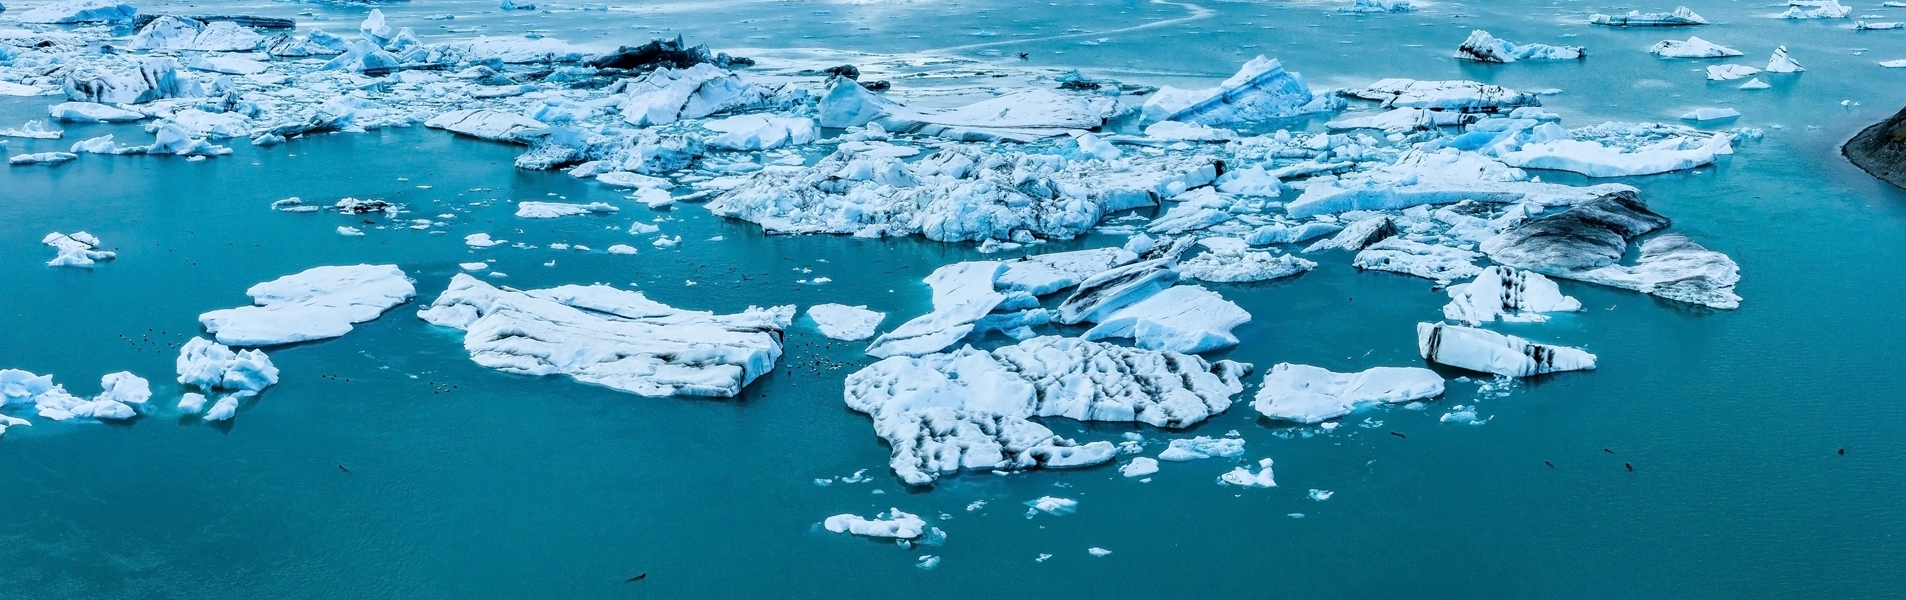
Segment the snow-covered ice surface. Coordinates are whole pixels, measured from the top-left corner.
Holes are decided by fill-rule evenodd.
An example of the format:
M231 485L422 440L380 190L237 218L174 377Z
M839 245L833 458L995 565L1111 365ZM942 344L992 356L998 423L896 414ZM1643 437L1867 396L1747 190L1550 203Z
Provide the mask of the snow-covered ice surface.
M1457 49L1455 57L1482 62L1508 63L1524 60L1574 60L1584 58L1583 48L1570 46L1555 46L1540 44L1517 45L1497 38L1483 30L1475 30Z
M1476 325L1499 320L1507 322L1545 322L1549 317L1542 313L1581 311L1580 301L1562 294L1556 284L1539 273L1500 266L1492 266L1482 270L1471 282L1445 288L1452 301L1442 309L1447 320Z
M601 285L583 286L569 285L527 292L498 287L459 273L435 302L417 314L428 323L464 331L464 348L479 365L507 372L535 376L562 374L584 382L647 396L734 396L747 384L773 368L783 353L783 334L794 314L793 305L752 309L732 315L677 309L647 299L644 295Z
M1477 328L1442 324L1421 323L1417 325L1418 352L1425 360L1462 368L1512 377L1523 377L1565 371L1594 369L1596 356L1576 348L1534 343L1522 338Z
M817 326L823 334L832 339L848 341L855 341L872 337L881 321L887 317L885 313L867 310L865 306L850 306L830 303L811 306L807 310L807 315Z
M846 377L846 406L871 416L876 433L892 447L891 467L898 478L912 485L929 485L942 475L966 469L1016 469L1090 466L1112 460L1118 454L1111 442L1080 442L1058 436L1032 418L1061 417L1083 421L1135 422L1170 428L1187 427L1226 410L1243 387L1240 378L1249 372L1250 366L1225 360L1211 363L1194 355L1132 348L1046 335L988 352L966 347L947 353L886 358Z
M842 514L829 517L822 522L825 529L834 533L847 533L860 536L905 539L912 539L920 537L926 528L926 522L916 515L893 508L870 519L851 514Z
M1440 396L1444 391L1444 379L1428 369L1413 367L1376 367L1355 373L1337 373L1314 366L1280 363L1267 372L1253 402L1253 408L1266 417L1303 423L1317 423L1349 414L1361 406L1382 403L1397 404Z
M219 343L235 346L258 347L339 337L351 331L354 324L369 321L415 296L415 288L400 268L392 265L317 266L316 267L252 286L245 293L253 298L253 305L207 312L199 317L199 322Z

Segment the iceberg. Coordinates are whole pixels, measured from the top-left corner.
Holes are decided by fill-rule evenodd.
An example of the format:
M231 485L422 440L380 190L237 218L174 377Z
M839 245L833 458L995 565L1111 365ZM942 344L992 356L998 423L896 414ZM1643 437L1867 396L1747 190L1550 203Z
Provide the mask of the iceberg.
M1576 60L1584 57L1583 48L1570 46L1555 46L1539 44L1518 45L1496 38L1484 30L1474 30L1471 34L1458 48L1456 54L1457 58L1482 62L1511 63L1520 60Z
M1431 370L1418 367L1377 367L1354 373L1338 373L1314 366L1279 363L1267 373L1252 405L1264 417L1309 424L1317 423L1347 415L1363 406L1384 403L1396 404L1436 397L1444 393L1444 379Z
M1246 466L1239 466L1219 477L1219 482L1226 485L1243 487L1270 488L1277 486L1272 467L1274 461L1270 458L1265 458L1258 461L1259 470L1254 473Z
M1202 435L1187 439L1175 439L1170 441L1167 448L1158 455L1157 460L1180 462L1213 458L1236 458L1244 453L1245 440L1233 437L1213 438Z
M773 92L759 86L744 82L735 74L710 64L702 63L683 69L662 68L643 75L627 84L625 97L619 107L627 124L642 127L670 124L685 119L697 119L721 113L771 107Z
M1634 266L1611 264L1571 274L1569 278L1635 291L1673 300L1720 309L1736 309L1741 299L1733 290L1740 279L1738 265L1725 254L1708 250L1683 235L1671 233L1655 237L1641 244L1639 258Z
M147 118L143 114L97 103L87 102L66 102L49 106L49 115L57 120L67 122L132 122Z
M116 256L116 252L99 250L100 240L87 232L81 231L69 235L58 232L50 233L42 239L42 244L52 247L57 251L56 257L47 263L47 266L92 268L99 260L113 260Z
M43 152L39 153L26 153L9 156L9 164L14 166L33 165L58 165L76 159L76 154L64 152Z
M1297 275L1315 268L1318 263L1288 254L1282 254L1238 248L1224 251L1216 251L1199 254L1183 260L1178 264L1177 269L1184 277L1207 282L1241 282L1264 281Z
M1732 154L1732 135L1723 133L1704 138L1674 136L1649 145L1630 149L1607 146L1595 141L1571 139L1563 132L1560 139L1524 144L1517 150L1500 153L1498 157L1503 163L1520 168L1570 171L1593 177L1641 176L1689 169L1713 163L1721 156ZM1730 116L1722 112L1705 113L1697 111L1683 117L1693 119L1738 116L1737 111Z
M1480 116L1471 113L1413 108L1396 108L1378 114L1362 117L1341 118L1327 122L1326 127L1335 130L1358 129L1379 129L1389 132L1407 132L1432 129L1439 127L1456 127L1475 123Z
M1686 7L1677 7L1673 11L1665 13L1642 13L1637 10L1624 15L1592 14L1590 20L1590 24L1625 27L1664 26L1690 26L1708 24L1707 20Z
M1492 260L1500 264L1558 277L1573 278L1573 273L1616 264L1625 253L1629 241L1670 224L1669 219L1647 209L1632 192L1620 192L1577 205L1561 212L1530 220L1484 242L1481 248Z
M415 296L415 289L402 270L393 265L360 265L350 266L320 266L252 286L245 293L253 299L254 305L206 312L199 317L199 322L220 343L233 346L259 347L339 337L351 331L354 324L370 321Z
M1099 322L1120 309L1143 300L1174 285L1179 277L1176 265L1183 253L1189 250L1191 244L1181 241L1168 248L1154 249L1158 257L1109 269L1083 280L1074 292L1057 306L1054 320L1066 324L1075 324L1088 321Z
M1208 126L1215 126L1295 116L1330 109L1328 98L1320 103L1299 73L1285 71L1280 62L1260 55L1245 64L1238 72L1214 88L1199 90L1185 90L1166 86L1151 95L1141 107L1141 122L1173 121Z
M908 540L918 538L925 532L926 522L914 514L907 513L891 507L888 512L877 516L873 519L867 519L851 514L842 514L829 517L823 522L823 528L834 533L848 533L853 535Z
M1906 22L1879 22L1855 21L1854 30L1865 31L1891 30L1900 29L1906 29Z
M265 72L269 67L266 63L239 56L214 56L200 55L188 59L185 66L192 70L238 75L252 75Z
M955 263L938 268L924 280L932 289L933 311L905 322L893 330L875 339L866 351L868 355L881 358L897 356L920 356L941 351L959 342L975 331L976 324L1007 299L995 290L996 280L1007 268L1005 264L993 261Z
M265 38L252 30L229 21L217 21L205 23L194 19L163 15L149 23L138 32L131 44L133 48L142 50L175 51L181 50L223 52L252 52L265 45Z
M847 377L844 395L847 406L872 417L876 433L890 444L892 471L909 485L930 485L942 474L968 469L1009 469L1081 467L1109 462L1119 453L1111 443L1101 441L1082 444L1058 436L1031 418L1061 417L1085 421L1138 422L1160 427L1183 428L1225 411L1242 388L1239 378L1249 373L1249 365L1228 361L1210 363L1194 355L1132 348L1046 335L987 352L970 348L919 357L889 357Z
M741 115L702 123L702 127L721 134L707 139L706 144L712 148L740 151L762 151L808 144L818 139L818 131L813 120L806 118L793 118L768 115Z
M1750 66L1742 65L1714 65L1706 68L1706 78L1711 81L1726 81L1735 80L1752 76L1761 72L1761 70Z
M254 394L278 382L279 371L262 351L256 350L233 351L225 345L195 336L183 346L175 362L179 383L194 386L204 390L225 389Z
M1692 111L1681 116L1685 120L1707 121L1734 118L1742 116L1737 110L1730 108L1703 108ZM1718 136L1710 140L1706 143L1711 144L1722 138Z
M1713 43L1698 37L1691 37L1685 41L1665 40L1657 43L1649 49L1651 53L1668 58L1717 58L1739 56L1743 55L1740 51Z
M1739 89L1746 90L1751 90L1768 89L1772 87L1771 85L1757 78L1753 78L1739 86Z
M417 316L431 324L465 331L463 345L477 364L506 372L534 376L567 375L579 381L646 396L676 395L733 397L757 377L771 371L782 354L784 333L794 314L793 305L751 309L731 315L677 309L647 299L644 295L603 285L569 286L527 291L500 289L461 272L453 277L446 291Z
M1548 316L1541 313L1578 311L1583 308L1577 299L1562 294L1554 282L1538 273L1501 266L1490 266L1468 283L1449 286L1446 290L1451 300L1443 309L1445 319L1473 326L1496 321L1541 323L1547 321Z
M1390 237L1367 246L1356 254L1351 265L1357 269L1387 271L1429 279L1444 284L1459 279L1465 279L1477 276L1483 270L1473 264L1482 254L1457 248L1422 243L1398 237Z
M1135 457L1129 462L1119 468L1120 475L1128 478L1135 477L1143 477L1157 473L1160 469L1157 459L1147 457Z
M1340 250L1356 252L1396 235L1397 231L1391 217L1378 215L1354 222L1346 226L1330 239L1319 241L1305 248L1303 252L1307 253L1331 250Z
M104 0L59 0L44 4L20 13L15 17L20 23L41 24L112 23L132 21L137 14L137 10L129 4Z
M835 76L830 78L818 103L816 117L820 126L827 128L844 128L865 126L878 120L904 111L900 104L870 91L861 86L857 81L844 77Z
M1109 269L1131 263L1137 259L1137 254L1120 248L1102 248L1096 249L1028 256L1007 262L1007 269L995 282L1001 289L1023 292L1037 296L1045 296L1076 285L1085 279Z
M617 212L618 208L607 203L599 202L585 204L544 202L536 201L523 201L518 203L518 208L514 215L521 218L540 219L547 219L588 214L601 214Z
M64 132L56 130L48 130L43 122L39 120L28 120L19 128L0 129L0 137L15 137L35 139L59 139Z
M1093 340L1120 337L1131 338L1139 348L1194 354L1234 346L1239 342L1230 330L1251 320L1250 314L1221 296L1200 286L1174 286L1112 312L1084 334L1082 339Z
M886 313L867 310L865 306L851 306L830 303L811 306L807 312L808 317L815 322L822 334L831 339L847 341L857 341L873 336L879 323L885 319Z
M1782 19L1831 19L1846 18L1850 15L1851 9L1834 0L1795 2L1785 11L1777 16Z
M1279 224L1265 225L1254 230L1244 239L1248 244L1255 245L1302 243L1326 235L1333 235L1344 228L1340 225L1332 223L1309 222L1294 226Z
M487 140L527 144L534 138L547 133L548 125L518 114L490 109L464 109L447 112L424 121L426 127L445 130L460 134Z
M1555 372L1594 369L1596 356L1576 348L1532 343L1522 338L1470 327L1442 324L1418 323L1417 331L1419 353L1425 360L1466 369L1511 377L1524 377Z
M1800 72L1805 70L1795 61L1790 58L1784 45L1776 47L1765 70L1770 73L1791 73Z
M1472 81L1423 81L1399 78L1381 79L1367 88L1347 90L1348 94L1358 98L1381 102L1385 108L1419 108L1463 112L1501 112L1520 107L1542 106L1535 94L1518 91L1500 86Z
M1015 92L965 106L943 110L907 110L889 109L890 115L878 121L886 131L907 132L966 141L990 141L994 140L1027 141L1098 128L1118 113L1117 100L1101 95L1075 95L1040 89Z
M561 40L546 37L535 39L520 37L500 37L480 36L474 39L448 42L444 47L461 53L464 60L474 62L494 60L507 64L533 64L577 62L583 60L585 52L579 48Z
M1350 6L1338 8L1338 12L1359 14L1378 13L1402 13L1414 11L1415 7L1407 0L1352 0Z
M69 99L78 102L136 104L165 99L201 97L205 95L199 82L190 75L178 73L178 63L171 58L151 57L139 61L136 65L113 64L117 67L133 67L128 70L104 70L91 66L84 66L67 72L63 80L63 90Z

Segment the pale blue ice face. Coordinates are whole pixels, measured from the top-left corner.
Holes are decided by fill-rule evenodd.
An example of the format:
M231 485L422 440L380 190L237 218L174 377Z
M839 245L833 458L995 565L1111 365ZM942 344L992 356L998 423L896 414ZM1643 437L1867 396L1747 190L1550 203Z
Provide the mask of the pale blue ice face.
M1440 401L1352 413L1333 431L1260 420L1246 402L1188 431L1047 420L1062 436L1115 441L1136 430L1152 457L1172 438L1240 432L1244 457L1165 464L1144 483L1112 468L948 477L930 491L904 489L886 472L887 452L864 416L841 406L841 379L868 362L864 342L833 342L798 318L781 368L730 400L644 398L560 379L511 376L471 364L456 333L414 318L465 262L484 262L517 289L603 281L672 305L733 313L752 305L843 303L889 313L888 328L929 309L923 275L943 264L982 257L969 246L905 239L762 236L753 224L719 219L690 204L653 212L594 182L510 167L519 149L417 128L317 137L210 160L90 156L63 166L0 169L0 366L54 374L76 394L94 394L98 376L124 370L151 378L155 403L177 402L172 361L202 312L244 304L247 286L321 264L396 263L415 278L419 298L337 339L273 349L283 380L223 425L152 416L130 425L37 422L0 438L0 598L871 597L1177 597L1215 595L1607 598L1886 597L1902 587L1906 412L1897 401L1906 196L1842 161L1837 144L1899 108L1906 72L1876 64L1906 57L1900 31L1852 32L1851 20L1791 21L1763 18L1785 7L1740 2L1689 2L1710 26L1614 30L1584 24L1589 13L1673 9L1673 5L1443 1L1409 14L1350 16L1311 2L698 2L500 12L492 2L415 2L380 5L394 24L415 27L424 41L533 32L603 48L677 35L737 54L867 64L893 60L831 53L943 54L974 61L955 85L1027 86L1025 77L990 78L997 65L1075 68L1132 83L1208 87L1262 53L1324 90L1385 78L1464 79L1563 92L1542 100L1571 127L1611 120L1669 122L1698 107L1737 108L1742 118L1699 127L1765 129L1718 166L1625 181L1684 233L1740 262L1742 308L1723 312L1562 280L1586 310L1495 329L1593 350L1598 369L1501 386L1452 380ZM1264 283L1204 284L1252 313L1236 348L1211 355L1259 365L1290 361L1341 371L1419 364L1412 334L1448 300L1426 280L1349 268L1349 254L1332 253L1300 277ZM895 507L949 533L944 546L911 549L824 532L822 518ZM347 196L404 201L420 218L451 213L441 235L390 228L390 220L273 212L267 206L290 195L325 204ZM354 33L366 7L271 2L141 4L146 12L227 12L285 16L340 34ZM1510 42L1587 46L1587 60L1486 65L1453 60L1454 47L1478 27ZM46 268L45 232L89 230L120 254L93 270ZM1705 80L1701 67L1723 61L1760 67L1784 43L1806 73L1762 76L1771 90ZM619 203L620 214L531 221L511 216L517 200ZM1645 52L1654 42L1695 35L1745 52L1726 61L1665 60ZM63 140L8 139L6 154L53 151L104 133L146 140L138 126L68 125ZM1273 456L1279 488L1219 487L1221 473ZM0 98L0 127L42 117L51 98ZM1024 519L1025 502L1049 496L1078 500L1074 514ZM470 250L461 237L480 232L539 248ZM1119 245L1124 237L1091 234L1050 250ZM1906 10L1860 2L1861 14L1906 21ZM661 233L630 235L630 223L658 219ZM633 257L600 252L619 242L640 249ZM1544 181L1583 184L1581 176L1547 172ZM597 252L552 251L550 243L584 244Z

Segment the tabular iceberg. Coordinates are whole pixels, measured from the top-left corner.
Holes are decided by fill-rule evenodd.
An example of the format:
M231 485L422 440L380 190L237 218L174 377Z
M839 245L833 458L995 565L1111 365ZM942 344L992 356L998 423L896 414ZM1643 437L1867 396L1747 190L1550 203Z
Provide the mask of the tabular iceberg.
M873 519L868 519L851 514L844 514L828 517L823 523L824 528L833 533L848 533L861 536L903 539L912 539L920 537L927 526L924 520L915 515L892 508L888 512L878 515Z
M1240 71L1214 88L1199 90L1185 90L1167 86L1161 88L1147 99L1140 110L1143 122L1172 121L1212 126L1287 117L1331 109L1327 98L1315 97L1299 73L1285 71L1279 61L1259 56L1243 65Z
M1280 363L1267 372L1252 406L1265 417L1304 423L1316 423L1346 415L1365 405L1384 403L1400 403L1436 397L1444 392L1445 380L1432 371L1417 367L1377 367L1354 373L1338 373L1314 366Z
M604 285L581 286L569 285L540 290L520 291L496 287L465 274L457 274L443 294L417 316L427 322L464 331L464 347L479 365L507 372L535 376L562 374L583 382L647 396L689 395L730 397L775 365L783 351L783 333L793 318L794 307L753 308L731 316L677 309L647 299L641 293L618 290Z
M254 305L208 312L199 317L200 324L221 343L234 346L257 347L339 337L352 330L353 324L367 322L415 296L415 289L402 270L393 265L356 265L352 266L321 266L252 286L245 293L253 298Z

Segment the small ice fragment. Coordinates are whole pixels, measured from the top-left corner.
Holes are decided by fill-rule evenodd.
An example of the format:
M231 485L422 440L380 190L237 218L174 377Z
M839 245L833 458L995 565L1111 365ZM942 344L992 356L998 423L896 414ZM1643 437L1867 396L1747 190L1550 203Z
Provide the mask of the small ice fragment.
M1033 509L1027 513L1029 517L1037 512L1044 512L1054 516L1069 514L1075 511L1078 502L1074 500L1049 496L1045 496L1025 503Z
M1334 492L1326 490L1316 489L1310 489L1308 493L1309 498L1316 501L1323 501L1327 500L1334 495Z
M1098 547L1090 547L1087 551L1091 556L1098 557L1106 556L1112 553L1110 550Z

